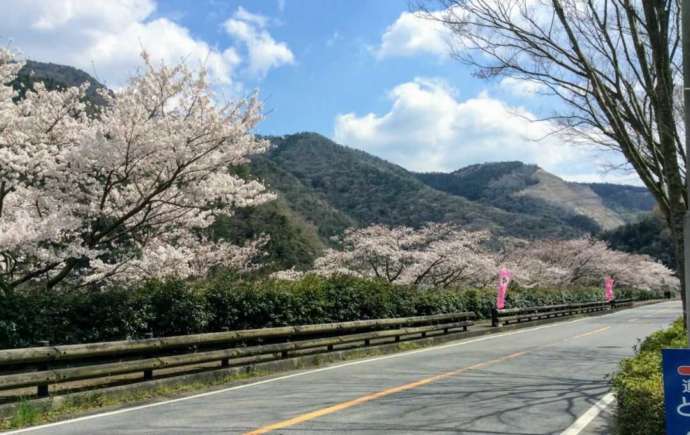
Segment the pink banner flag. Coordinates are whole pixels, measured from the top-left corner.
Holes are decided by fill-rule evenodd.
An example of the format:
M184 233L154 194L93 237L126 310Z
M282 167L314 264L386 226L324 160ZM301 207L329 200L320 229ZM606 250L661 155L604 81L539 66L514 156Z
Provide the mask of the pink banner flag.
M614 294L613 289L615 281L612 277L608 276L606 276L604 281L605 285L605 298L607 302L609 302L614 299Z
M505 308L505 303L506 293L511 280L512 275L511 271L504 267L502 267L499 271L498 291L497 295L496 304L496 308L500 310Z

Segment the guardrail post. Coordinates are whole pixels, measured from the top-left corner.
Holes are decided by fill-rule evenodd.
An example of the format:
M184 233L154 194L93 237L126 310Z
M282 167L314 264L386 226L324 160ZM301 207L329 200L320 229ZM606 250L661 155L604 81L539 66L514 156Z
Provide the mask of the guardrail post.
M221 360L221 368L228 368L230 364L229 363L229 358L224 358L222 359ZM229 331L229 327L225 326L220 328L222 332L227 332Z
M49 384L41 384L37 386L37 397L49 397ZM49 341L44 340L37 342L38 346L42 347L46 347L50 345ZM41 371L45 371L49 368L47 363L41 363L37 368Z
M153 370L151 369L145 369L143 373L144 380L152 380L153 378ZM150 339L154 338L154 336L153 332L148 332L144 334L145 339Z
M491 317L492 315L492 327L496 327L500 326L499 318L498 315L498 311L496 308L492 308Z
M614 299L610 301L610 306L612 310L615 310L616 308L615 299Z
M289 357L289 353L288 350L284 350L280 352L280 354L282 359L286 359ZM290 338L286 338L285 341L286 344L290 343Z

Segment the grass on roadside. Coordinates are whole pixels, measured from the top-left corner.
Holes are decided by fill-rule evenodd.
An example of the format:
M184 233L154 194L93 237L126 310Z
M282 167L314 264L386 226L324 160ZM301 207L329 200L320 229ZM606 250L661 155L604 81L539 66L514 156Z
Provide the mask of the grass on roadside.
M94 391L89 393L63 397L57 396L50 401L42 402L34 402L24 399L19 403L13 415L0 421L0 430L14 429L41 424L54 422L100 410L122 406L148 402L154 400L161 400L201 391L232 382L235 382L267 374L266 372L253 371L225 376L206 381L193 381L171 385L160 385L147 389L122 390L115 392Z

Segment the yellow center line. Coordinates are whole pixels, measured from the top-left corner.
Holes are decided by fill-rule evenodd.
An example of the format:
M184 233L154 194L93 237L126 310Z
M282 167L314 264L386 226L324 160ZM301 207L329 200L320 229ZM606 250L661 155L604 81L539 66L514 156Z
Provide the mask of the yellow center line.
M312 420L362 404L390 395L413 389L452 377L464 373L468 371L480 369L519 357L529 353L529 351L523 351L507 355L494 359L429 377L413 382L371 393L357 398L293 417L289 419L266 425L244 434L245 435L254 435L265 434L277 430L297 425ZM573 339L584 337L608 330L609 326L578 335L574 336ZM562 343L561 339L556 343Z
M420 387L435 382L472 370L484 368L488 366L524 355L527 352L519 352L456 370L439 374L410 383L372 393L355 399L324 408L275 423L261 427L253 431L247 433L244 435L253 435L264 434L276 430L296 425L302 423L355 406L393 394Z
M598 333L603 332L611 328L609 327L611 326L607 326L599 329L595 330L585 333L574 336L573 339L581 338L584 337L592 335Z

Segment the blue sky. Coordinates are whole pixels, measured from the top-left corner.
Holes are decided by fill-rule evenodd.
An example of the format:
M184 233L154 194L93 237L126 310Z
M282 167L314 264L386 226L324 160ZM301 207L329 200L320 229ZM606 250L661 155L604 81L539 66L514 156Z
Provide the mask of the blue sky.
M518 160L535 163L570 180L638 183L636 177L624 172L602 170L609 164L621 163L618 156L571 144L557 138L541 139L552 126L529 121L549 112L554 102L539 95L535 84L510 80L489 82L473 77L471 70L448 56L449 33L439 25L410 13L408 0L103 0L5 0L8 4L0 21L0 35L28 58L72 65L88 71L111 87L121 86L140 64L138 54L143 47L153 56L169 62L180 61L207 65L219 91L228 99L259 90L267 116L257 129L260 134L283 134L313 130L344 144L370 152L414 171L450 171L471 164L489 161Z
M409 8L409 0L286 0L282 3L276 0L240 1L199 1L193 9L189 8L189 0L160 1L157 16L176 16L176 21L187 27L197 36L214 45L222 47L234 44L233 38L223 31L222 23L240 7L273 20L269 28L271 36L277 41L285 42L295 56L294 64L274 69L261 80L249 74L240 75L248 90L259 88L269 115L259 128L265 134L281 134L299 131L315 131L328 136L332 134L335 114L349 112L383 112L389 107L384 91L417 76L446 76L454 82L470 84L462 89L472 95L481 89L482 83L472 79L469 70L455 62L441 61L430 55L421 55L421 59L393 58L381 61L376 58L374 51L387 27Z

